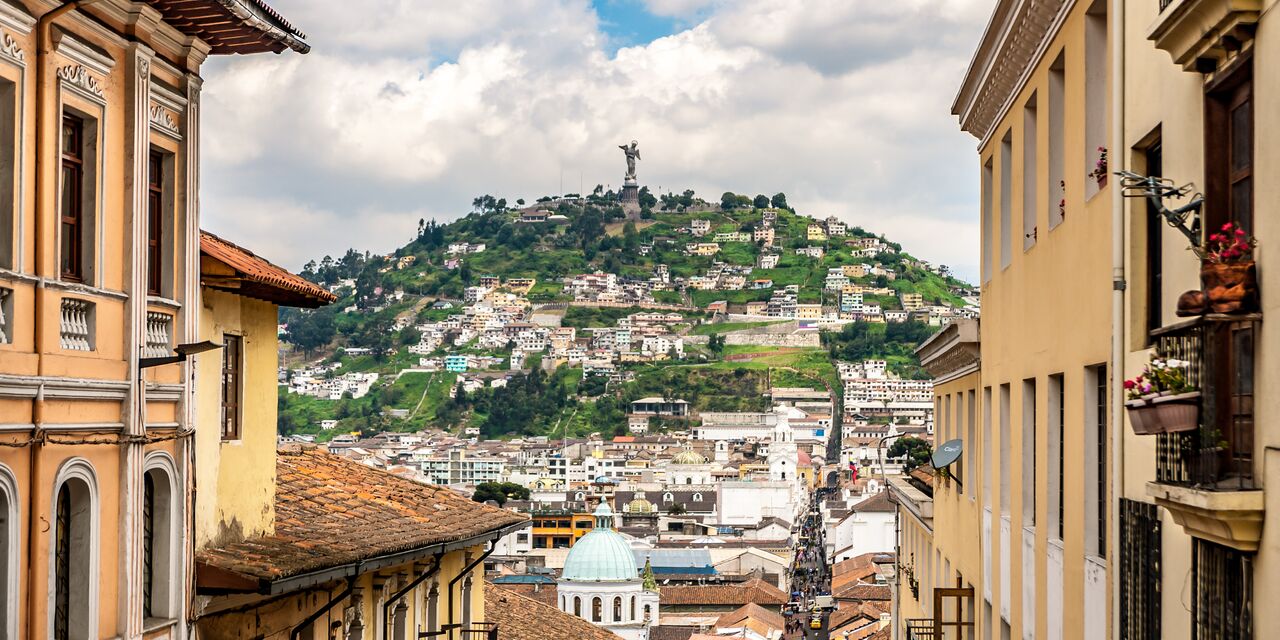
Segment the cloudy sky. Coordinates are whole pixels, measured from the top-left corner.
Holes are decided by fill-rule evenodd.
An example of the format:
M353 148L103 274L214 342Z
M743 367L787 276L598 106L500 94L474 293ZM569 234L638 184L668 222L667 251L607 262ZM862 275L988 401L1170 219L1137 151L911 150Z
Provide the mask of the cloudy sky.
M290 267L353 247L384 252L406 243L420 218L448 221L466 213L474 196L489 193L512 201L602 184L618 186L625 168L617 145L636 138L641 144L640 181L657 191L692 189L711 200L724 191L785 194L802 213L841 218L898 240L919 257L946 264L973 280L978 259L976 141L960 132L948 110L993 0L383 0L272 0L273 6L309 35L312 53L220 58L207 63L204 97L203 225Z

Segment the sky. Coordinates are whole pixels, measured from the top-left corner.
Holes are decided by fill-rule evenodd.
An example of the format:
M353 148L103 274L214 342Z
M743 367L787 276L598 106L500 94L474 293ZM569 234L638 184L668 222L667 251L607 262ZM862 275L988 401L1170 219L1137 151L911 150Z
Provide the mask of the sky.
M419 219L453 220L468 213L473 197L487 193L512 200L620 184L626 167L618 144L639 140L638 179L656 192L692 190L714 202L722 192L784 194L800 213L821 217L832 215L902 243L907 251L975 281L978 258L977 140L961 132L949 109L994 0L388 0L271 0L272 6L308 35L311 53L220 57L205 63L202 117L202 226L290 268L352 248L386 253L412 239Z

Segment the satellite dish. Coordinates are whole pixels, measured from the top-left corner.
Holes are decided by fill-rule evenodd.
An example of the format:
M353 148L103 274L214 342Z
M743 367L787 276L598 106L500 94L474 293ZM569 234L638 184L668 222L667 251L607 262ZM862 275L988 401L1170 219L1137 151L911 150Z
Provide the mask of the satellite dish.
M963 449L963 443L961 439L953 439L942 444L936 449L931 458L931 463L935 469L941 469L947 467L957 461L961 456Z

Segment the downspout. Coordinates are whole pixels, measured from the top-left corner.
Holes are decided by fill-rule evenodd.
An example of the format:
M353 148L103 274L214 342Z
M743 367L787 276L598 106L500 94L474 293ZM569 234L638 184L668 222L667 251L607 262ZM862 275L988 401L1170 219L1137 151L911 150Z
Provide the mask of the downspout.
M47 182L43 170L42 133L47 121L44 89L48 54L52 52L51 29L54 20L80 6L82 0L72 0L43 14L36 22L37 43L34 69L36 120L33 136L36 187L33 193L35 237L33 256L35 275L41 280L35 291L35 313L33 319L34 345L37 354L43 353L47 328L42 311L45 305L46 289L43 285L45 252L44 244L47 234L42 195ZM30 449L28 496L27 587L28 601L26 627L26 638L36 640L35 623L40 616L38 603L44 600L33 596L38 592L36 585L36 542L42 534L37 515L37 498L40 481L39 463L43 439L42 427L44 420L44 386L38 388L32 407L33 428ZM38 374L44 375L43 357L39 355Z
M488 548L483 554L463 568L448 584L448 603L449 621L448 626L451 630L455 626L454 621L455 617L454 610L454 588L457 582L465 577L478 565L496 550L496 539L488 542Z
M1112 221L1112 346L1110 374L1111 460L1112 490L1110 528L1111 549L1107 556L1109 560L1108 574L1111 591L1111 607L1112 639L1120 638L1120 591L1117 587L1117 553L1120 537L1119 515L1120 501L1124 494L1123 405L1123 390L1126 325L1125 203L1121 186L1113 183L1111 187ZM1117 170L1127 169L1129 156L1125 144L1125 3L1121 0L1109 0L1112 79L1111 93L1112 111L1110 160L1118 165Z
M290 636L290 640L299 640L303 631L319 618L335 606L349 597L353 590L356 578L352 577L347 580L347 584L343 591L332 598L328 603L318 610L314 612L291 630Z
M395 604L404 596L430 577L436 574L441 567L443 553L436 556L433 565L412 581L407 586L391 595L383 604L383 613L382 618L385 632L387 626L390 626L390 608Z

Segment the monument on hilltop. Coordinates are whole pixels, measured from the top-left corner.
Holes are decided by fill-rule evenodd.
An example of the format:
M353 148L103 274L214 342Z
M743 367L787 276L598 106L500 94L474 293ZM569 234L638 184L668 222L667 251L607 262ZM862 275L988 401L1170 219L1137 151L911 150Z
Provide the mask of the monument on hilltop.
M627 167L623 185L619 192L619 198L624 205L639 205L639 187L636 177L636 161L640 159L637 141L632 140L630 145L619 145L625 156Z

